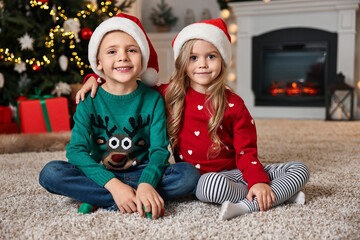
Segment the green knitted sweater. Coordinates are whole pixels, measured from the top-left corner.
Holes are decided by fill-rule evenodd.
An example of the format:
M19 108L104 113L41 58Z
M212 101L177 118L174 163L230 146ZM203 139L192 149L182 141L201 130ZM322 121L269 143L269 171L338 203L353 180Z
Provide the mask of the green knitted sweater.
M74 117L75 124L72 130L72 134L70 142L66 148L66 155L70 163L76 166L88 177L102 187L111 179L115 177L114 173L110 171L100 162L102 158L108 154L107 144L104 144L115 135L128 139L125 141L111 141L107 142L113 147L119 147L129 148L129 137L132 147L128 157L136 160L137 164L141 164L145 161L149 160L148 164L144 169L138 183L139 184L143 182L151 184L155 189L164 171L169 165L168 161L169 155L167 148L168 144L168 140L166 132L166 117L163 99L159 93L138 81L138 88L133 92L126 95L113 95L107 92L100 86L95 98L91 98L88 93L85 100L78 105Z

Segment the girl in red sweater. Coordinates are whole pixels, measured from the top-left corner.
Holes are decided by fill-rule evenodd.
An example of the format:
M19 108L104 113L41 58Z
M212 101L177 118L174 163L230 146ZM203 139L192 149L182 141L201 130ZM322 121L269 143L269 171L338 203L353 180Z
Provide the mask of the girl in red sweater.
M247 213L258 211L265 211L286 201L304 204L306 195L300 191L309 179L309 169L301 162L292 162L280 164L273 164L263 167L257 156L257 142L255 122L249 113L242 99L232 91L225 83L225 73L231 59L231 42L225 22L221 19L213 19L192 24L186 27L177 35L172 44L175 58L175 70L170 79L170 83L155 88L164 96L168 113L167 129L176 162L184 161L193 164L202 175L197 186L196 197L203 202L210 202L222 204L219 219L226 220ZM77 100L83 99L85 92L97 87L96 79L91 77L77 95Z

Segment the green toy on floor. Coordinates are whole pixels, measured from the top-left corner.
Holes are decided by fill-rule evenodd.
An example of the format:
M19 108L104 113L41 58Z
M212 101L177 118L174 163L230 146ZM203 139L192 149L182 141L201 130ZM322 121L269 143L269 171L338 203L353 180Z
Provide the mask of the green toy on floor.
M98 207L88 203L81 203L81 204L78 210L78 213L87 214L91 213L97 210L98 208ZM152 219L152 214L151 212L147 212L146 213L145 208L143 205L143 209L148 217L148 218ZM164 215L164 210L162 209L160 213L159 218L162 218Z

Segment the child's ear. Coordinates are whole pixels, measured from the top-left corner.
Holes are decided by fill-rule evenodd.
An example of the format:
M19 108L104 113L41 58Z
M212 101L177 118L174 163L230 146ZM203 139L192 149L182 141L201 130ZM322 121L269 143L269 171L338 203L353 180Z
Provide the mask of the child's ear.
M97 70L102 71L103 69L101 62L101 60L100 62L98 58L97 61L97 68L96 66Z

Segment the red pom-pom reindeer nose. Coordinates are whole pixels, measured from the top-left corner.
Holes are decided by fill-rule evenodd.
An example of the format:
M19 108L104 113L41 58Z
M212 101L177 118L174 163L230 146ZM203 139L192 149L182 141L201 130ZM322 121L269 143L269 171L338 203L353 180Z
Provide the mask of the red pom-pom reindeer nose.
M126 159L126 156L122 154L113 154L111 157L112 161L116 162L120 162L124 160L125 157Z

